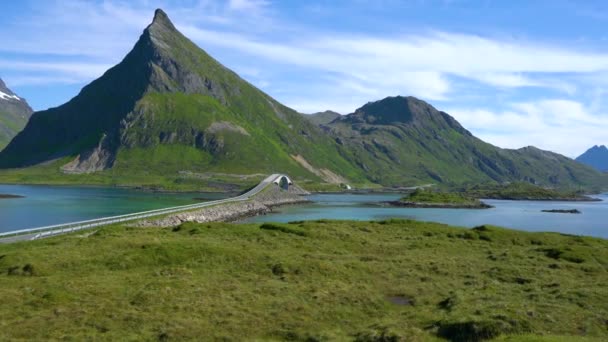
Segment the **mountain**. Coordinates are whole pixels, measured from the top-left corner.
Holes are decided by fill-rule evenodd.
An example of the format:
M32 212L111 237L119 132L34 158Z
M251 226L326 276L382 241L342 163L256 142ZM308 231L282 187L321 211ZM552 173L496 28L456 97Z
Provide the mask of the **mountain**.
M288 173L299 181L364 184L375 183L388 186L398 186L431 183L464 183L524 181L555 187L608 186L606 176L589 167L557 154L530 147L517 150L505 150L486 143L475 137L448 114L437 110L427 103L412 97L391 97L364 105L353 113L343 116L326 112L309 118L283 105L249 83L211 57L180 33L162 10L156 10L153 20L124 59L81 90L79 94L63 105L33 114L26 126L0 154L0 168L7 169L0 173L0 181L27 182L31 181L161 186L167 188L199 188L201 179L213 175L222 181L227 174L247 175L280 172Z
M303 114L304 117L312 122L313 124L318 125L325 125L333 121L339 117L342 116L338 113L333 111L327 110L327 111L315 113L313 114Z
M558 154L529 147L516 150L502 149L482 141L474 136L447 113L439 111L424 101L411 97L397 96L366 104L351 114L343 116L325 126L341 147L341 154L354 164L363 169L372 181L388 185L395 185L429 183L447 183L524 181L555 187L597 184L608 185L608 179L594 170Z
M577 161L586 165L593 167L598 170L605 172L608 172L608 149L605 145L598 146L596 145L588 150L580 156L576 158Z
M291 109L283 105L242 79L199 48L177 30L163 11L159 9L155 13L153 21L144 31L132 50L122 61L99 78L83 88L77 96L62 106L35 113L25 128L0 154L0 168L26 167L54 160L65 162L61 167L64 173L86 173L111 170L110 174L140 174L177 175L179 171L249 173L269 173L279 171L310 179L340 182L344 179L363 180L364 174L339 155L337 145L316 126Z
M2 150L17 133L23 129L33 111L25 99L19 97L6 86L2 79L0 79L0 150Z

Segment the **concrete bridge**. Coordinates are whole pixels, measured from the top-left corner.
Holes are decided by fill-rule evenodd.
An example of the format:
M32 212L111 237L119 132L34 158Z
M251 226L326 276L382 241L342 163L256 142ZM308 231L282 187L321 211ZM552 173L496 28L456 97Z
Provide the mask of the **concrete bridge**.
M285 190L288 190L289 186L293 185L293 183L291 179L286 175L280 175L272 182Z
M292 180L286 175L282 174L272 174L266 178L253 188L245 193L241 195L231 198L187 205L162 209L153 210L129 214L61 224L2 233L0 233L0 243L7 243L26 240L31 240L69 233L76 231L118 223L141 220L147 218L180 212L196 210L201 208L228 203L245 201L249 200L270 185L274 184L286 190L293 184Z

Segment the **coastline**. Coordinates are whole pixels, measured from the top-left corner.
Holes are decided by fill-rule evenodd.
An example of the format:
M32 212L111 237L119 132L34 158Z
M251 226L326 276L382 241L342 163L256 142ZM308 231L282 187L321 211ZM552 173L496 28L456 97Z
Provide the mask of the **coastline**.
M302 196L310 194L297 186L293 185L286 191L281 189L277 186L271 186L259 194L254 198L247 201L222 204L215 206L203 208L195 211L174 214L161 218L144 220L136 222L131 226L138 227L173 227L188 222L202 223L215 222L232 222L255 216L264 215L272 212L274 208L282 206L306 203L312 202Z
M495 196L497 197L484 197L480 200L495 200L518 201L528 201L551 202L602 202L603 200L599 198L589 197L591 196L585 196L585 198L580 197L574 198L545 198L523 197L501 197Z

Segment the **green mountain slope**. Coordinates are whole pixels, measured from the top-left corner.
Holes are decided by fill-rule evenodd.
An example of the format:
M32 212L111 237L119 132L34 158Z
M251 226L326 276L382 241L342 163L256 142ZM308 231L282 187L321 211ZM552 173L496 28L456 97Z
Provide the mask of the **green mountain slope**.
M608 183L606 177L592 169L563 156L531 147L514 150L500 149L475 137L448 114L437 110L427 103L412 97L390 97L383 100L366 104L354 113L340 118L327 125L341 147L341 152L352 162L365 170L371 180L388 185L395 185L429 183L447 183L524 181L559 187L586 186L595 185L604 186Z
M146 29L133 49L122 62L83 89L78 96L62 106L34 114L26 128L0 155L0 167L8 168L31 166L54 159L67 157L74 159L62 166L64 172L73 174L109 170L105 172L115 176L121 174L156 173L160 175L177 175L179 171L249 173L268 173L280 170L298 177L320 180L364 180L363 173L342 158L337 152L337 145L317 127L294 111L282 105L244 80L215 60L177 31L164 12L157 10L153 23Z
M560 155L532 148L504 150L477 139L450 116L415 98L395 97L367 104L352 114L344 116L326 112L315 116L305 116L281 104L222 65L177 31L164 12L157 9L153 22L146 28L130 53L117 65L81 90L77 96L62 106L33 114L27 125L0 154L0 169L0 182L41 183L75 183L164 187L168 189L200 189L202 179L232 178L249 179L254 182L252 176L284 171L300 181L365 184L374 183L391 186L413 185L424 183L466 183L522 181L557 187L608 187L607 176Z
M17 133L23 129L33 111L32 110L25 100L19 97L10 90L5 84L1 78L0 80L0 151L4 148Z

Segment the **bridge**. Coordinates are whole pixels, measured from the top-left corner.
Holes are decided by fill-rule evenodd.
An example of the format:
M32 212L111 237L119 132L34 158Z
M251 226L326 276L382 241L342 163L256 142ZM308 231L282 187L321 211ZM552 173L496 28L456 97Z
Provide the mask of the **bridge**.
M134 221L152 217L187 211L190 211L221 204L246 201L249 200L271 184L275 184L284 189L288 189L293 183L287 175L281 174L272 174L263 180L252 189L241 195L231 198L168 208L115 216L49 226L19 230L10 232L0 233L0 243L7 243L26 240L31 240L69 233L81 230L118 223Z

